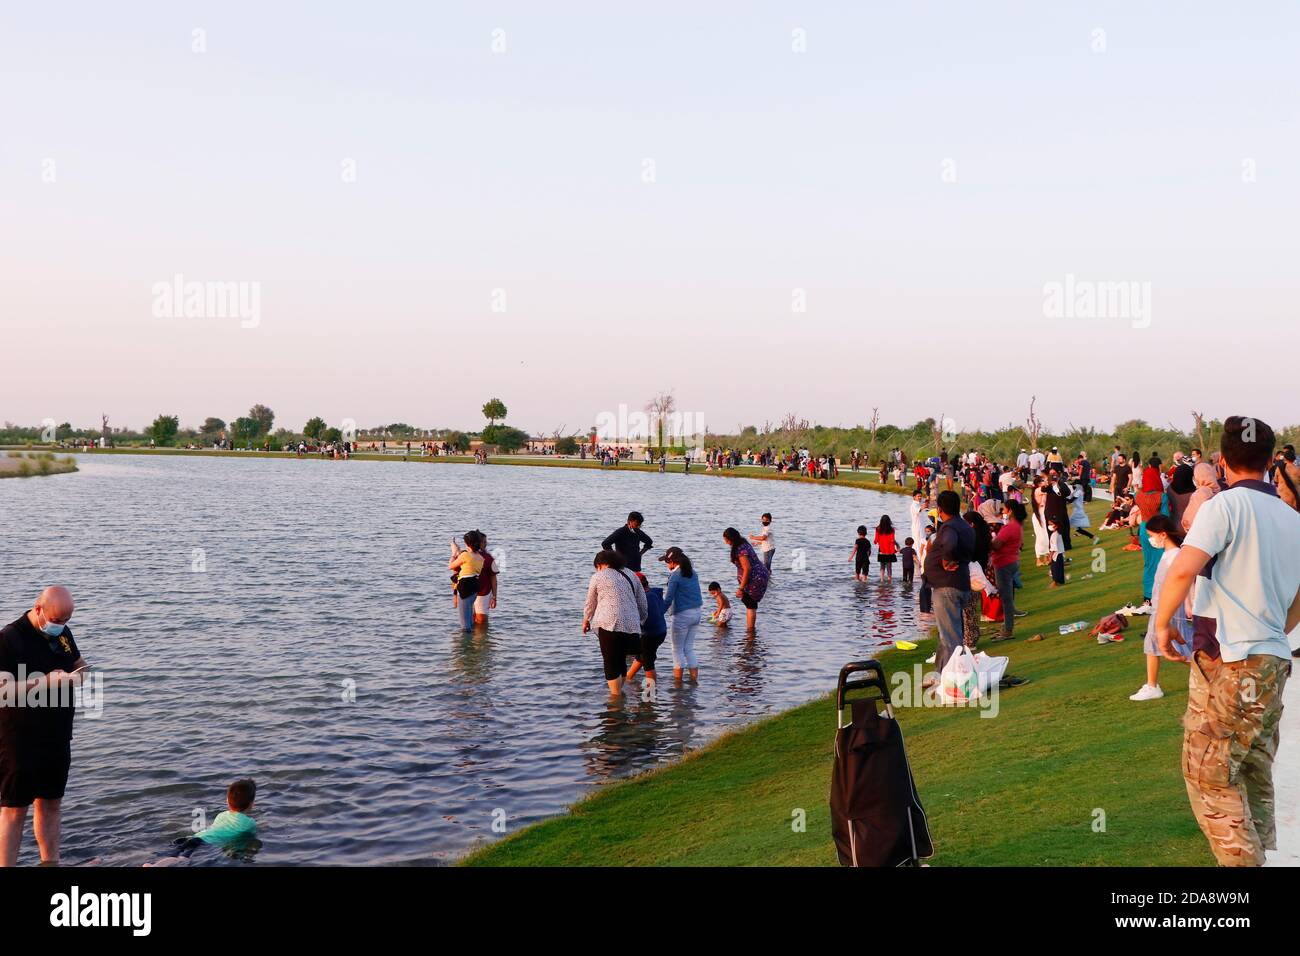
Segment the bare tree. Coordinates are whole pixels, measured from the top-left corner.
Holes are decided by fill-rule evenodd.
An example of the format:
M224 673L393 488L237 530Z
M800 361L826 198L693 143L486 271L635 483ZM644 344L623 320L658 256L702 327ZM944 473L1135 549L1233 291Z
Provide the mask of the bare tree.
M646 403L645 410L651 419L651 426L658 438L658 446L663 449L665 437L664 433L665 421L676 412L676 404L673 392L669 390L653 397Z
M790 442L793 449L797 450L805 445L811 426L809 420L800 418L793 413L787 413L781 420L778 426L778 431L784 434Z
M1207 446L1206 442L1205 425L1204 417L1203 413L1193 410L1191 414L1194 420L1197 437L1198 445L1203 456L1205 455Z
M944 449L944 424L946 420L946 415L942 413L931 426L931 430L936 454L941 453Z
M1037 451L1038 443L1042 430L1042 424L1035 412L1036 395L1031 397L1028 416L1025 425L1024 431L1029 441L1031 450Z
M870 450L868 460L875 461L876 446L879 421L879 408L875 407L869 424L870 434Z

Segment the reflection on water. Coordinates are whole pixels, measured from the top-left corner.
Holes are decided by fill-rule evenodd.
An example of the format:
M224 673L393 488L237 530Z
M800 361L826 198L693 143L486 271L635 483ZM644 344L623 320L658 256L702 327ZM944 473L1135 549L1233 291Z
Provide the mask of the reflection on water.
M65 859L137 860L165 853L172 839L188 835L194 810L220 811L228 783L242 775L257 778L261 863L424 863L449 861L478 843L560 811L594 784L662 765L739 725L830 691L840 666L917 631L913 592L899 581L855 583L847 556L858 524L906 520L906 498L850 489L676 475L429 464L82 456L80 474L0 484L9 537L0 588L12 621L46 583L67 582L78 600L74 631L86 657L104 671L105 708L101 719L78 718L65 815ZM581 605L597 544L635 508L645 513L656 556L672 543L690 553L704 584L717 579L730 594L736 578L720 535L726 525L755 531L761 511L772 511L778 544L772 585L761 606L756 637L744 634L743 607L729 630L701 624L696 640L701 680L674 686L666 644L657 701L640 701L640 682L621 699L609 701L595 636L580 634ZM447 582L448 540L472 526L485 530L503 564L499 607L488 629L459 633ZM651 583L664 583L663 564L645 561Z

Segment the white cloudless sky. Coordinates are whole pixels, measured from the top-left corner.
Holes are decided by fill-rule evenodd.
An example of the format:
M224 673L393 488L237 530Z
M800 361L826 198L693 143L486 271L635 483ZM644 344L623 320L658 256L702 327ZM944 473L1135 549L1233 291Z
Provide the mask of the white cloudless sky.
M531 431L582 430L622 403L636 410L662 389L717 431L777 420L788 411L828 425L866 422L874 406L895 425L945 413L962 429L1022 422L1031 393L1048 428L1139 419L1190 427L1190 410L1295 422L1300 185L1300 7L1293 3L726 2L556 3L177 2L5 4L0 23L0 420L144 426L159 413L232 419L260 401L293 429L309 418L477 429L484 400L501 397L512 423ZM189 282L258 282L261 320L156 317L152 288L180 273ZM1150 283L1151 319L1046 317L1044 283L1077 281Z

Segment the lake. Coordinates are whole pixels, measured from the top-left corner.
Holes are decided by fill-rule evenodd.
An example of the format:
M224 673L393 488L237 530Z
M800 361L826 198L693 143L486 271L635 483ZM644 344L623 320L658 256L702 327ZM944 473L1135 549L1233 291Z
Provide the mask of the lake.
M914 596L898 582L855 584L849 557L856 527L888 513L905 538L907 497L839 487L716 476L463 464L79 455L80 474L0 481L7 547L0 575L4 622L18 618L45 584L66 583L78 601L72 628L84 655L103 674L102 714L76 717L72 772L64 806L63 860L134 864L159 855L199 817L224 809L225 786L240 776L255 777L262 864L438 864L496 837L494 819L510 831L556 813L601 783L670 762L727 731L832 690L840 665L917 632ZM735 592L735 572L720 534L728 524L753 533L763 511L773 512L777 549L772 585L760 608L757 638L747 641L738 600L739 629L699 632L700 684L672 687L669 643L661 651L659 700L609 702L595 636L579 632L586 586L599 543L636 509L655 544L644 565L653 586L667 577L656 557L670 544L684 548L701 576ZM486 633L460 633L446 569L451 537L479 527L502 562L499 606ZM29 827L20 863L36 860ZM826 746L830 749L836 715L828 706ZM210 850L194 862L226 863ZM790 570L799 548L804 568Z

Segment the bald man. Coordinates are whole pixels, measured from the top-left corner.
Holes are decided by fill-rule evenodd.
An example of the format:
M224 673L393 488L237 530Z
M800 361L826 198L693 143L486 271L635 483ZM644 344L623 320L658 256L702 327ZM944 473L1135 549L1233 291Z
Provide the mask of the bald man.
M29 806L35 805L33 828L43 864L59 863L61 801L69 772L73 716L73 688L81 683L82 673L73 673L87 666L67 625L75 610L72 595L65 587L55 586L43 591L30 611L0 630L0 866L15 866Z

